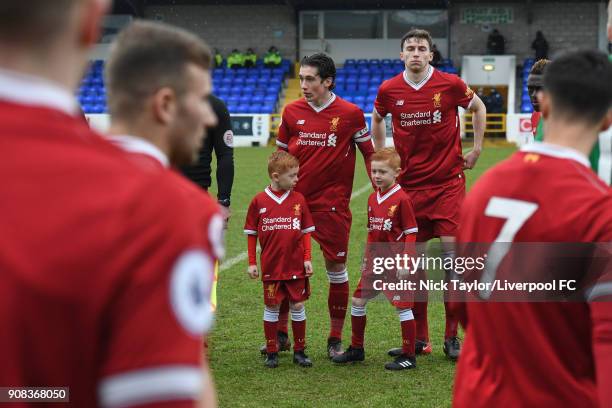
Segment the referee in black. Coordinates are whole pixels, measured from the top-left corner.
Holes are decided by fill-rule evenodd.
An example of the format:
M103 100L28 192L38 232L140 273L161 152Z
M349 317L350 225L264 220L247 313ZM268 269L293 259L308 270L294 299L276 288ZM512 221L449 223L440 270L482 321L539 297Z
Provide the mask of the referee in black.
M225 103L214 95L210 95L209 100L218 120L217 126L208 130L208 135L204 141L197 161L194 165L183 167L181 170L186 177L207 191L211 184L211 165L213 149L217 158L217 165L216 176L218 188L217 201L226 209L225 216L226 227L230 216L231 192L233 184L234 172L233 149L233 134L231 126L230 115ZM215 264L213 285L211 291L211 304L214 312L217 307L217 284L219 269L218 260Z
M184 175L202 188L207 191L210 186L212 181L211 174L211 164L213 149L217 158L216 181L217 179L218 192L217 197L219 204L226 208L227 212L226 219L230 217L231 192L233 184L234 174L233 145L233 135L229 112L224 102L214 95L210 95L209 99L212 107L218 119L218 125L214 128L208 130L208 136L204 141L197 161L194 165L186 166L181 169Z

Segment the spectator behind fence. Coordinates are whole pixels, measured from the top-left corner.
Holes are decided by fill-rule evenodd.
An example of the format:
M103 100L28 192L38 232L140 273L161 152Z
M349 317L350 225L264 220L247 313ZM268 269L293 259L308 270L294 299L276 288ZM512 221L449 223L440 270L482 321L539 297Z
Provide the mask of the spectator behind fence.
M491 55L503 55L505 52L505 39L501 33L496 29L494 29L488 38L487 43L487 53Z
M240 52L237 49L233 49L231 54L227 57L227 64L228 68L241 68L245 66L245 58L244 54Z
M215 67L219 68L222 67L223 62L224 60L222 55L219 50L220 49L215 48L214 51L214 53Z
M535 61L541 60L543 59L547 59L549 46L542 32L537 30L535 39L532 43L531 48L535 50Z
M244 56L244 60L245 62L244 66L248 68L250 67L254 67L256 65L257 57L257 56L252 48L248 48Z
M272 46L269 50L264 57L264 65L269 68L274 68L280 66L282 59L282 58L279 52L276 47Z

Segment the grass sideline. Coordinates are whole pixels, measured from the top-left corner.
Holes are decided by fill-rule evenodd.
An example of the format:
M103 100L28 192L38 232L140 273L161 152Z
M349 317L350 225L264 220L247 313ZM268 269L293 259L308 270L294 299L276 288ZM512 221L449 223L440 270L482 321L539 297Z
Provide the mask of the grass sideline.
M384 300L369 302L365 342L366 359L364 363L337 367L326 358L326 339L329 327L327 307L327 279L321 253L317 244L313 240L313 259L314 275L311 279L312 296L306 303L307 325L307 353L313 361L313 368L299 368L292 363L292 352L280 353L280 367L266 370L258 350L264 340L262 319L263 305L261 280L250 280L246 273L247 260L243 260L222 271L219 276L217 321L210 339L210 362L221 407L256 407L271 406L298 407L366 407L393 406L450 407L454 364L446 359L442 351L444 328L444 308L441 302L429 303L429 328L434 350L432 355L417 358L417 369L390 373L382 366L391 359L385 354L388 348L399 346L401 341L399 321L393 307ZM267 185L267 158L274 148L235 148L235 178L232 196L232 216L226 238L226 261L246 251L246 239L242 232L247 208L253 196ZM351 295L358 281L359 255L362 251L367 234L365 209L370 189L350 201L353 215L348 264ZM466 172L468 188L484 171L508 156L517 149L511 147L491 147L484 150L474 170ZM358 153L353 192L357 191L368 183L362 156ZM350 342L350 311L346 320L343 335L345 348ZM216 189L214 185L211 194L216 195Z

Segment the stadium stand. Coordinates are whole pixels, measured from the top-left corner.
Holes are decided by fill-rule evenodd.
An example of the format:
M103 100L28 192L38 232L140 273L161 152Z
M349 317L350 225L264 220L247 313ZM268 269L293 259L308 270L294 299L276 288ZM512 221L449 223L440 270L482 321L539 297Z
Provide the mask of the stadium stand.
M244 68L238 69L218 68L214 69L212 74L214 94L226 102L230 113L270 114L276 111L283 84L290 71L291 64L290 60L283 60L279 68L270 69L263 66L263 62L258 61L256 67L248 69ZM97 60L92 62L91 66L81 83L78 93L78 98L83 112L89 114L96 113L107 113L106 94L103 77L104 65L104 60Z
M532 113L533 109L528 92L527 85L527 79L530 71L534 63L535 63L534 58L528 58L524 60L522 71L520 71L520 75L522 83L521 95L520 104L520 113Z
M373 109L373 105L378 89L382 82L396 75L404 70L404 64L401 60L381 59L347 59L343 67L337 70L336 85L334 92L345 99L357 105L366 113L370 113ZM438 69L444 72L458 74L458 70L453 65L452 59L443 59Z

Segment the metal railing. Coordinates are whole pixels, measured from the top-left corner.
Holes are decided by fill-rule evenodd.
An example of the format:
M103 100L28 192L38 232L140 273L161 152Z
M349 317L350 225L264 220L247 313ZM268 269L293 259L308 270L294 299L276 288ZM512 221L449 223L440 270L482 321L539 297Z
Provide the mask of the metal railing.
M485 133L502 134L506 134L506 114L496 114L486 114L486 120ZM473 133L473 129L472 114L467 112L464 116L463 124L465 133Z

